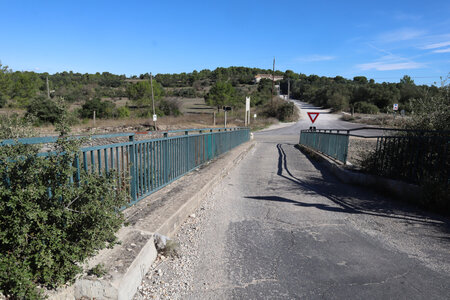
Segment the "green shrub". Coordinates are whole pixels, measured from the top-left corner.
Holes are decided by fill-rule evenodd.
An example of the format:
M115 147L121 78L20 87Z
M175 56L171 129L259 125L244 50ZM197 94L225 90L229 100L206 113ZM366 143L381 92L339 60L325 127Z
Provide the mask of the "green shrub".
M5 95L0 92L0 108L3 108L7 103L7 99Z
M117 114L119 118L126 118L130 117L130 111L128 107L124 106L123 107L119 107L117 110Z
M51 99L41 96L31 100L30 104L27 107L27 111L26 115L29 116L35 117L37 124L49 123L53 124L59 121L60 118L63 113L65 108L59 103Z
M115 104L109 101L102 101L98 98L95 98L91 100L87 100L82 106L82 107L79 112L81 118L89 118L89 119L93 118L93 113L95 110L96 114L96 118L111 118L113 115Z
M362 101L360 102L356 102L354 105L355 111L359 113L368 114L378 114L379 112L379 108L375 105L371 103L367 103L367 102Z
M268 104L264 107L263 114L268 117L272 117L276 118L281 121L285 121L292 117L295 110L293 102L277 101L271 104Z
M6 297L24 299L38 299L42 297L37 286L52 288L74 280L75 275L81 271L80 264L99 250L116 242L115 232L119 229L123 221L122 215L117 209L126 203L126 196L115 188L115 177L113 173L103 175L82 173L80 181L72 183L74 172L72 165L75 157L79 152L79 142L61 138L55 145L55 154L44 157L38 157L39 148L31 145L0 146L0 229L0 290ZM1 119L0 127L10 127L19 125L17 130L11 129L11 132L27 132L26 127L20 126L17 121ZM61 127L61 134L67 134L67 128ZM2 138L7 137L3 133Z
M168 115L177 116L181 114L180 109L179 111L179 106L178 102L169 100L161 100L158 104L158 109L161 111L163 115Z

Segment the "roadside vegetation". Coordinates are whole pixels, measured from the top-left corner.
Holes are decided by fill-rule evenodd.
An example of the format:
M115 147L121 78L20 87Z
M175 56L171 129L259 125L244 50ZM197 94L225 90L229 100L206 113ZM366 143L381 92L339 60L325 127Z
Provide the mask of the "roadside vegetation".
M419 179L419 184L424 190L419 204L426 208L450 215L450 194L449 175L450 165L448 147L450 132L450 86L447 79L443 81L437 93L426 94L419 98L411 99L410 103L413 114L404 122L403 127L413 131L402 132L398 134L401 138L394 142L384 144L382 148L367 152L363 155L364 159L360 163L363 169L367 172L394 178L398 178L402 174L410 174L411 178ZM384 156L384 163L379 160L380 156Z
M289 70L284 73L284 79L281 83L281 91L286 95L288 87L288 79L290 82L290 87L292 98L308 102L320 107L329 108L335 111L346 111L350 113L374 114L392 112L393 103L399 104L399 111L404 110L406 114L413 114L415 107L413 103L413 99L422 99L426 97L434 97L442 93L442 87L422 85L416 85L412 79L406 75L397 83L377 83L372 79L368 79L363 76L358 76L351 79L346 79L340 76L333 77L320 77L316 75L311 75L297 74Z
M122 224L123 218L118 209L127 203L127 194L114 188L116 177L113 172L101 175L94 173L81 173L80 180L74 179L75 169L72 165L76 155L80 155L79 150L80 142L62 137L67 135L69 129L62 117L58 122L61 137L53 147L54 152L46 157L38 156L40 150L38 146L30 145L5 145L0 148L0 293L8 299L40 299L44 297L43 288L51 289L73 281L76 275L83 271L81 265L89 257L97 253L100 249L113 246L116 242L115 234ZM13 139L35 135L31 124L19 118L0 116L0 139Z
M155 102L155 112L158 116L158 121L165 118L172 120L185 114L196 115L201 124L205 118L210 120L215 110L220 119L223 106L230 106L237 117L228 120L228 124L242 126L246 96L250 96L252 111L257 112L260 124L273 122L274 118L282 121L289 120L292 115L292 105L270 100L278 94L276 90L272 96L272 82L266 79L255 85L254 76L260 73L273 73L269 70L240 67L218 68L212 71L206 70L177 74L156 74L150 84L150 73L129 77L107 73L85 74L65 72L55 74L14 71L0 64L0 113L11 115L15 113L24 117L33 117L35 126L43 127L54 126L61 114L61 109L68 112L68 123L72 128L95 127L100 124L108 124L113 126L121 124L135 124L137 119L146 130L154 130L151 120L153 114L152 95ZM274 75L283 75L283 72L276 71ZM184 103L192 103L194 99L195 104L189 106ZM211 126L213 122L208 122L207 126ZM242 117L236 114L242 112ZM196 119L192 115L189 119Z

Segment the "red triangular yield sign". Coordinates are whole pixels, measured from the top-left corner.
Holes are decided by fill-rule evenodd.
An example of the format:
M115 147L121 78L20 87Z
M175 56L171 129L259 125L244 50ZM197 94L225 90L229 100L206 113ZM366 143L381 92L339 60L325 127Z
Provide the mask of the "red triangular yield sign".
M316 112L307 112L308 115L312 123L314 123L320 113Z

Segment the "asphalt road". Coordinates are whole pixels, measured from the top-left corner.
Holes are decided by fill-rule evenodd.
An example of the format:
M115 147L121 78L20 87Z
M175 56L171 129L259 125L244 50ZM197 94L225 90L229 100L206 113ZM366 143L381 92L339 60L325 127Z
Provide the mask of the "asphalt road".
M309 120L304 118L294 125L255 134L256 145L230 174L217 186L194 218L189 220L180 230L179 238L182 244L181 260L162 263L165 284L172 286L185 285L190 287L178 290L171 298L198 299L450 299L450 223L448 219L422 212L406 204L389 199L369 190L341 183L318 164L309 159L293 146L298 140L299 129L309 127ZM323 114L318 117L317 127L349 128L355 125L339 121L335 115ZM169 264L179 264L175 269Z
M329 109L325 109L316 107L311 104L295 100L291 100L300 110L301 117L299 121L289 126L277 129L263 131L256 134L261 135L294 135L298 136L300 131L301 130L310 128L310 126L314 126L318 129L340 129L345 130L372 126L365 126L365 125L347 122L341 120L341 115L331 113ZM364 136L370 136L383 135L383 131L377 130L359 130L352 133ZM319 115L313 124L308 116L307 112L318 112Z

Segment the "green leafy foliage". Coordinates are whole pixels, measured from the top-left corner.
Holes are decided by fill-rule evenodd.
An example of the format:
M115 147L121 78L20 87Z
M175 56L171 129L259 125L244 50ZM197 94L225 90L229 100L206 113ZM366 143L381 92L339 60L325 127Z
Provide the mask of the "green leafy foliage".
M152 92L151 85L150 81L140 81L135 84L131 84L127 87L126 91L129 98L138 102L138 104L145 105L152 105ZM164 91L162 87L155 79L152 83L153 85L153 94L155 101L161 99L164 94Z
M276 118L281 121L286 121L293 116L293 115L295 111L295 107L293 103L284 101L277 100L272 103L268 103L264 108L263 110L263 114L268 117L271 117Z
M218 81L211 88L209 92L205 97L205 102L209 105L220 107L225 106L225 105L229 106L234 104L236 95L236 91L230 82Z
M378 175L407 180L414 178L419 178L418 184L424 189L419 203L426 208L450 215L450 198L448 178L448 170L450 170L450 163L448 159L448 147L450 124L450 88L447 81L443 81L442 86L437 93L429 93L422 98L412 99L410 105L412 112L411 117L406 121L405 128L417 130L399 133L403 137L396 142L382 143L377 150L367 154L361 164L367 171ZM411 174L409 179L401 174ZM383 156L383 160L378 159ZM432 132L422 131L427 130Z
M123 221L123 217L117 209L126 203L126 195L115 188L115 174L111 173L102 175L82 173L79 181L72 181L75 170L73 164L75 157L79 154L79 142L61 137L54 146L54 153L46 157L38 157L39 148L31 145L0 146L0 229L0 291L8 297L22 299L37 299L42 297L37 286L52 288L73 280L75 275L81 271L80 264L99 250L116 242L115 232L119 229ZM7 120L3 118L0 123L1 128L16 126L10 129L10 133L19 132L28 135L28 127L16 119ZM58 127L63 135L67 134L67 126L63 124ZM9 136L3 132L1 138L18 137L15 133Z
M109 101L102 101L98 98L94 98L94 99L86 101L82 106L79 112L80 117L83 118L91 118L93 117L93 113L95 110L96 114L96 118L107 118L112 117L114 112L115 106L115 104Z
M406 125L406 128L432 130L450 130L450 86L448 82L450 79L450 75L444 80L442 82L442 86L438 93L428 93L422 98L412 99L410 103L410 107L413 113L411 119Z
M117 114L119 118L126 118L130 117L130 111L128 107L125 106L117 108Z
M287 83L290 79L290 91L293 98L312 103L318 106L327 108L331 108L336 111L343 110L350 110L357 102L366 103L376 106L380 112L392 111L392 103L398 103L402 109L410 112L410 102L414 99L422 98L426 95L431 96L437 95L440 89L434 86L417 86L409 76L404 76L399 83L375 83L373 79L368 80L365 76L354 77L352 81L339 76L332 78L313 75L307 76L303 74L298 74L295 76L290 72L286 71L285 78L280 84L282 93L287 94L288 85ZM371 105L371 108L364 111L376 111ZM363 108L369 108L366 104Z
M169 115L176 116L181 115L181 113L179 109L179 103L175 101L171 100L162 100L158 103L158 107L157 107L159 110L161 115Z
M360 101L362 102L357 102L354 104L355 112L367 114L377 114L379 111L378 107L375 105L370 103L364 102L366 101Z
M59 121L65 110L65 108L62 104L55 101L47 98L43 96L40 96L33 99L27 107L27 116L31 116L36 118L38 124L47 123L53 124Z
M0 108L2 108L6 106L7 102L7 98L0 90Z

